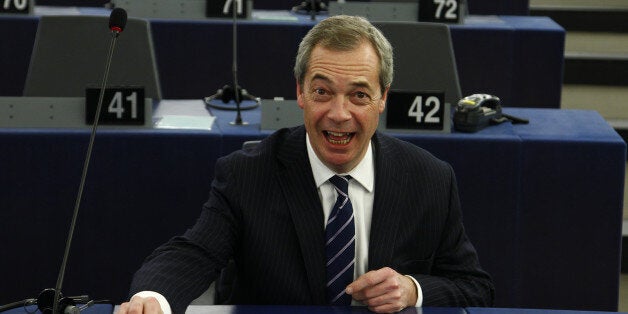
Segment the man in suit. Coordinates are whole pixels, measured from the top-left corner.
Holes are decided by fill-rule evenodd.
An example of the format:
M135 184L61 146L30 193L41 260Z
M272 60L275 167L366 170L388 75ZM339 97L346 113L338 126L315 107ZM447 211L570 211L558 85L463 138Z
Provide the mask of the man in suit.
M152 253L134 277L131 289L132 299L121 306L120 313L183 312L189 303L207 289L231 259L235 265L235 278L226 302L234 304L344 304L365 305L375 312L395 312L409 306L486 306L492 304L494 291L490 276L480 268L476 252L464 232L454 173L449 165L416 146L376 132L379 116L383 112L393 73L392 48L383 35L366 20L358 17L336 16L320 22L305 37L299 47L295 68L297 100L304 113L304 125L277 131L253 148L235 152L218 160L209 199L195 225L183 235L172 239Z

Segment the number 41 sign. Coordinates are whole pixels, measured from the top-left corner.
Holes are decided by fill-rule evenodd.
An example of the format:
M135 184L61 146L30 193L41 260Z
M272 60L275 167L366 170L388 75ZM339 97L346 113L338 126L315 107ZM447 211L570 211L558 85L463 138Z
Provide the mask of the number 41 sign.
M103 101L99 118L99 124L116 125L143 125L145 122L145 110L144 87L110 87L105 89L103 97ZM86 93L86 117L86 124L93 124L98 105L100 94L100 88L87 88Z
M401 91L393 90L389 92L387 99L386 109L380 118L379 130L392 131L412 132L419 131L431 131L449 133L451 129L450 108L450 104L445 103L444 92L434 91L421 91L417 92Z

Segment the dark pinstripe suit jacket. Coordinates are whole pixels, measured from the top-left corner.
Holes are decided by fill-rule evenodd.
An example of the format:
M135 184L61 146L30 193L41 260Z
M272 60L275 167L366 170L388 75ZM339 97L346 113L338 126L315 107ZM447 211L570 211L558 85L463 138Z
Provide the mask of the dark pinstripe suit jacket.
M237 273L230 302L236 304L325 304L325 265L323 213L306 151L305 131L303 126L276 132L251 150L237 152L218 160L209 199L195 225L182 236L174 238L151 254L134 277L130 293L146 290L158 291L168 299L175 312L182 312L191 301L205 291L230 259L235 260ZM475 250L467 238L463 228L455 178L451 167L418 147L377 132L373 139L375 158L375 195L369 245L369 270L388 266L403 274L413 275L422 287L425 306L474 306L491 305L493 298L493 287L490 277L480 268Z

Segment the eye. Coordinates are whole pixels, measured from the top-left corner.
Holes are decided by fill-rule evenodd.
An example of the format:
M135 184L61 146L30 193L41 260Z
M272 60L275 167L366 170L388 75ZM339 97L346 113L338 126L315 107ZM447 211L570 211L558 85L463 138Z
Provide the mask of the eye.
M319 87L317 88L312 89L312 98L315 102L316 101L324 102L329 100L331 96L331 92L325 88Z
M314 91L315 94L319 95L323 95L327 94L326 90L325 90L321 88L316 88Z
M369 94L363 91L355 91L351 96L353 100L354 103L363 105L371 103L371 98Z

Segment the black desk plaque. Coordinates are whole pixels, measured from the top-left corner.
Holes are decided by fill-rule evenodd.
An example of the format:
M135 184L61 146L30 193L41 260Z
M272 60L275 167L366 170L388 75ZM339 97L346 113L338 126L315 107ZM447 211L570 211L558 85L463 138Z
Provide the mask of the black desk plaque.
M462 21L461 15L463 12L462 8L463 4L463 0L419 0L419 13L418 11L419 21L426 22L452 23L456 24Z
M143 87L110 87L105 89L105 92L99 120L99 124L108 125L143 125L145 122L145 93ZM98 103L100 88L86 88L85 110L86 114L85 119L87 125L93 124Z
M249 9L248 0L207 0L206 9L206 17L218 17L231 18L232 14L233 2L235 2L237 17L240 18L247 18Z
M380 128L389 131L413 132L420 131L450 132L450 123L449 110L450 105L445 103L445 93L441 91L409 91L391 90L388 95L385 112L382 116Z
M1 5L0 6L0 14L30 14L32 7L31 0L0 0Z

